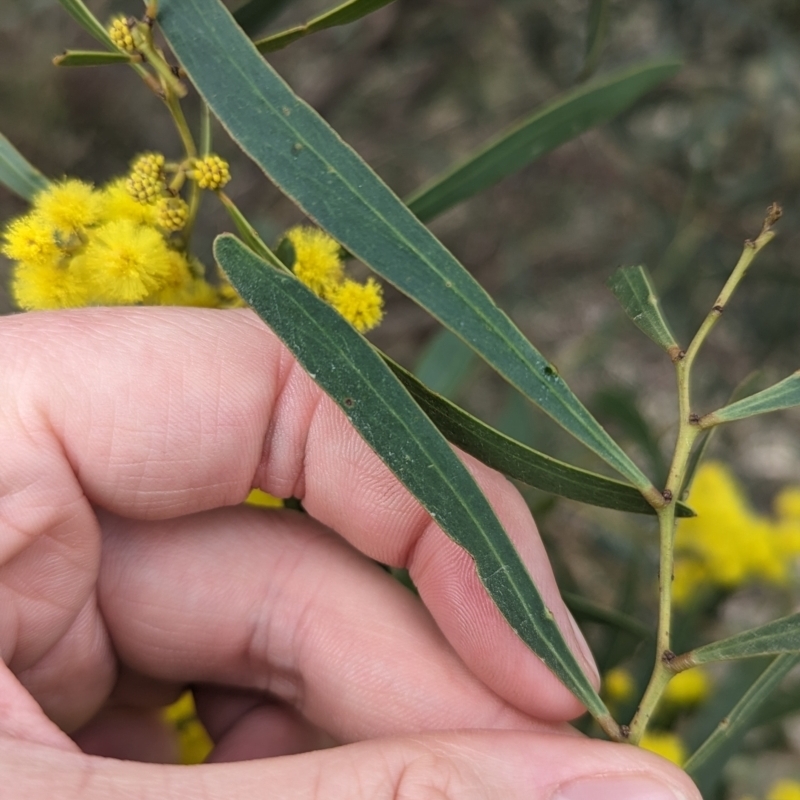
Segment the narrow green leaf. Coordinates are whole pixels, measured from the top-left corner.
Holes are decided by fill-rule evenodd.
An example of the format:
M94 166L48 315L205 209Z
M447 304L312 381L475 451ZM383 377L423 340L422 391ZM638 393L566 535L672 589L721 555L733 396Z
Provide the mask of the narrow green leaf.
M574 593L562 592L562 596L568 608L577 619L595 622L609 626L633 635L640 639L653 638L653 630L633 617L615 610L602 607L582 596Z
M682 66L678 61L646 63L624 71L612 73L565 94L494 138L458 165L430 181L407 199L408 206L419 219L426 222L452 207L512 174L541 156L599 124L606 122L627 108L646 92L675 74Z
M464 382L477 362L474 351L452 332L444 328L437 334L424 350L413 372L419 380L432 391L445 397L452 398Z
M252 36L274 19L288 6L291 0L250 0L234 12L234 17L236 21L248 35Z
M379 178L309 105L299 99L257 52L219 0L162 0L159 23L172 49L214 113L243 150L313 219L334 236L344 247L415 300L477 351L489 364L656 503L660 496L647 478L593 418L550 365L441 243L418 221Z
M135 59L130 55L122 52L100 51L85 51L67 50L64 53L53 58L53 65L63 67L80 67L103 66L114 64L131 64Z
M756 415L789 408L800 405L800 370L778 383L764 390L702 417L699 424L703 428L709 428L722 423L727 423Z
M49 183L48 179L25 159L6 137L0 134L0 183L24 199L30 202L37 193L48 187Z
M88 8L82 0L58 0L63 8L90 34L97 40L108 47L112 51L116 52L117 50L105 28L95 16Z
M587 80L594 72L600 59L606 39L610 14L610 0L592 0L589 11L587 29L586 55L583 67L577 79L579 81Z
M719 780L723 766L727 761L739 748L745 735L757 719L759 711L790 670L800 663L800 655L792 653L777 656L751 686L742 698L686 763L683 768L697 784L704 797L708 797L715 788Z
M255 45L259 51L263 53L272 52L283 48L295 41L306 36L324 29L351 23L394 1L392 0L349 0L341 5L305 23L256 41Z
M483 494L449 445L397 380L371 345L341 316L289 273L270 266L229 234L217 238L214 249L216 259L236 289L282 340L312 378L339 406L361 436L454 541L467 550L474 559L479 578L513 629L595 716L606 717L607 710L573 655L518 555Z
M800 613L796 613L758 627L695 649L675 659L672 663L676 668L683 669L712 662L796 652L800 652Z
M638 267L621 267L609 278L607 284L622 306L629 318L651 339L665 350L673 360L678 356L680 349L662 313L658 299L645 268L639 265Z
M655 510L633 486L565 463L533 449L509 437L487 425L444 397L433 392L402 367L385 357L387 363L425 413L449 441L509 477L544 491L591 505L635 513L655 514ZM694 516L694 512L683 503L678 503L675 514L680 517Z

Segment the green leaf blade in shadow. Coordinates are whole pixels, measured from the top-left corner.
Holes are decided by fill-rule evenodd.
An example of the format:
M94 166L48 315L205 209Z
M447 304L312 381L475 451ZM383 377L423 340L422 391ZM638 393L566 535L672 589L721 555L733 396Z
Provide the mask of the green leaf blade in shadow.
M29 202L41 191L47 188L51 184L45 176L25 159L6 137L0 134L0 183L16 194Z
M641 266L623 267L614 272L607 282L609 287L622 306L626 314L637 327L670 355L674 361L678 356L680 349L672 332L662 312L659 301L646 270Z
M406 202L414 214L426 223L453 206L486 189L564 143L619 114L646 92L677 73L682 65L674 60L641 65L597 79L591 83L569 92L500 134L455 167L430 181L410 196Z
M357 154L307 104L301 101L262 58L219 0L162 0L158 20L169 44L208 105L241 148L307 213L353 254L409 296L477 351L489 364L566 429L656 502L663 502L650 481L592 417L552 367L441 243L426 229Z
M335 401L361 436L454 541L467 550L474 559L480 579L512 628L594 715L607 716L607 710L577 662L523 564L483 494L446 441L417 406L374 349L355 329L293 276L266 264L230 234L217 238L214 255L233 286L274 331L318 385Z
M753 416L794 407L800 404L800 372L799 370L778 383L764 390L724 407L701 418L700 423L701 427L708 428L718 424L733 422Z
M105 66L113 64L129 64L134 61L133 57L127 53L106 51L85 51L67 50L62 54L53 58L53 65L61 67L82 67Z
M306 36L322 30L351 23L389 4L392 0L348 0L348 1L303 24L269 36L255 42L256 48L262 53L272 52L282 49L297 40Z
M800 652L800 613L795 613L741 633L697 648L682 656L678 656L675 661L685 668L696 666L713 662L780 654Z

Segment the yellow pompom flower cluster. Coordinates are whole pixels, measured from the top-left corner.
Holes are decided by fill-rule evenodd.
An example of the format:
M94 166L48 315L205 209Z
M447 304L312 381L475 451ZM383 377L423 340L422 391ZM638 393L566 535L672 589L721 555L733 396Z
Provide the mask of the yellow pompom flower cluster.
M149 153L138 157L133 163L126 183L126 187L131 196L144 205L155 203L166 193L166 183L164 173L165 160L163 154Z
M682 740L675 734L662 731L645 732L640 742L640 746L644 749L653 752L679 766L683 765L688 756L686 747Z
M229 182L231 177L228 162L217 155L212 154L194 160L189 176L196 181L199 188L214 191L221 189Z
M165 230L171 232L177 232L183 230L187 223L189 218L189 206L181 197L162 197L157 204L157 217L158 225Z
M663 701L675 707L690 708L703 702L708 695L711 687L710 679L705 671L701 668L693 668L674 675L667 686L663 696Z
M765 800L800 800L800 782L794 780L784 779L778 781L771 786Z
M292 268L296 276L317 295L330 304L361 333L369 332L382 321L384 313L382 287L375 279L369 277L364 285L345 277L340 245L333 238L320 229L304 226L297 226L286 232L284 238L291 246L294 254Z
M216 307L232 304L202 278L202 268L193 270L186 255L170 239L170 233L184 226L189 210L179 197L163 197L156 203L142 203L130 194L130 176L112 181L100 189L77 179L68 179L53 184L36 196L28 213L12 221L5 230L0 245L0 252L13 261L12 294L18 306L24 310L54 309L96 305L164 304ZM148 154L135 161L132 173L157 179L162 172L164 162L161 154Z
M134 54L137 50L132 34L131 27L127 19L123 16L117 16L112 20L107 29L110 37L115 46L126 53Z
M616 667L609 670L605 675L603 679L603 694L610 701L614 703L626 702L632 698L636 689L636 685L633 677L627 669L620 667Z
M750 508L743 492L728 469L719 463L707 462L700 467L694 482L689 502L697 512L698 517L681 519L677 526L675 539L676 559L673 587L673 597L677 605L686 605L702 586L710 586L730 590L749 582L760 581L781 585L789 578L791 565L800 553L800 489L793 487L782 492L775 500L776 517L771 518L758 514Z

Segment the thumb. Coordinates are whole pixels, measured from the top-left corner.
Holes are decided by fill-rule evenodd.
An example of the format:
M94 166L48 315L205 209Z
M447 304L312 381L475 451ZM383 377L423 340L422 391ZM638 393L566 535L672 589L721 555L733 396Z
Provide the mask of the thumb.
M507 731L472 731L367 741L328 750L257 761L184 767L142 764L85 756L19 741L0 740L0 771L7 786L15 786L17 797L33 800L79 797L83 800L117 800L123 796L146 800L183 800L187 797L202 797L208 800L262 800L267 795L274 800L315 800L328 797L422 800L435 797L444 800L622 800L700 800L700 796L685 774L660 758L629 746L563 736Z

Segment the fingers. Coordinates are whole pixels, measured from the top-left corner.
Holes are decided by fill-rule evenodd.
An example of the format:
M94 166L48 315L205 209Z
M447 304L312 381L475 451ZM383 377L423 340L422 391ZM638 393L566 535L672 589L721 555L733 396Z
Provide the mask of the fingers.
M212 800L261 800L266 795L277 800L321 800L329 797L422 800L433 797L455 800L646 800L700 800L700 795L681 771L657 757L628 746L581 739L576 740L529 733L478 731L434 734L402 739L375 740L333 749L274 759L184 768L136 764L69 754L45 748L0 740L0 770L7 785L15 787L16 796L28 800L115 800L123 796L146 800L178 800L197 796Z
M472 727L533 729L537 724L504 701L477 679L453 650L418 599L385 572L317 522L297 512L240 508L216 510L169 521L141 522L101 515L104 532L103 564L98 590L100 604L115 651L126 667L164 682L210 683L260 690L293 705L303 716L341 742L434 729Z
M450 541L348 424L343 414L306 376L272 334L250 313L155 308L151 309L90 309L69 313L21 315L3 322L0 332L0 384L14 386L13 407L0 414L0 434L15 445L0 452L0 474L15 476L13 490L0 506L0 553L12 554L45 537L89 553L94 520L86 499L121 515L141 519L163 519L241 501L253 484L280 496L300 495L309 513L344 536L359 550L386 563L409 568L424 600L447 637L472 670L502 696L529 713L556 721L578 714L580 706L511 631L479 583L471 559ZM523 500L503 478L468 458L467 462L500 516L569 642L592 670L591 661L558 594L541 542ZM45 579L33 586L48 610L16 602L20 630L35 632L38 640L25 642L30 652L19 653L0 631L0 649L27 663L47 649L41 643L46 629L49 647L73 622ZM31 518L30 504L40 508L44 487L49 501L40 513ZM69 602L79 603L76 588Z
M194 693L198 715L214 743L214 748L206 763L218 763L249 760L297 754L332 746L334 742L327 734L309 723L293 708L257 693L209 687L198 687Z

